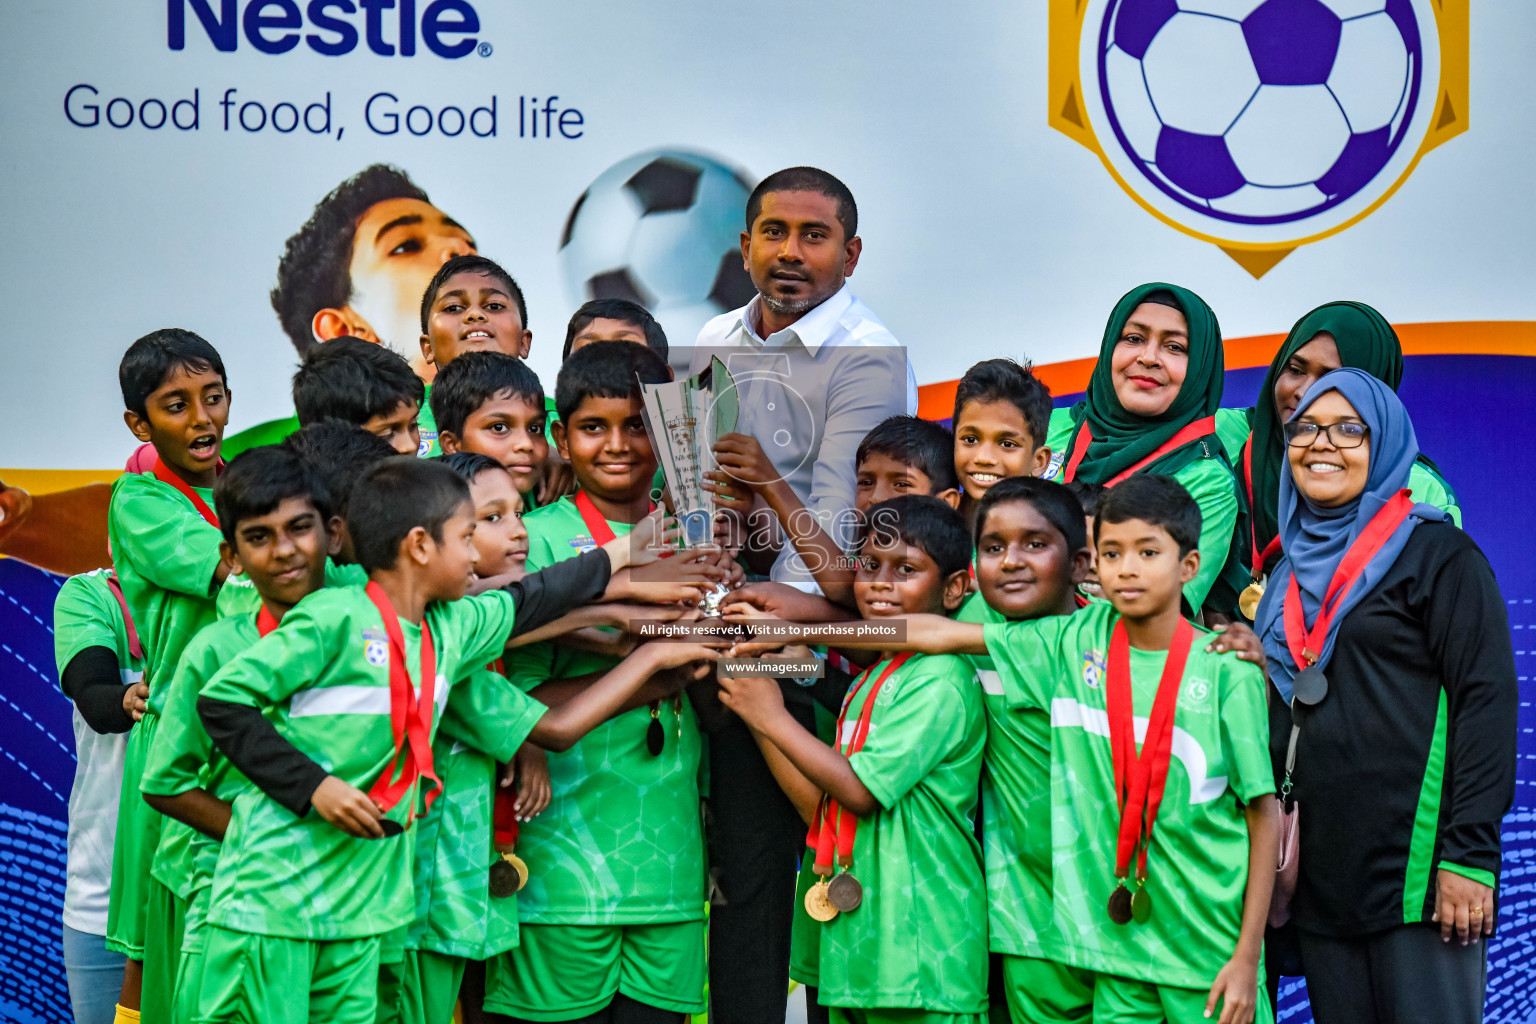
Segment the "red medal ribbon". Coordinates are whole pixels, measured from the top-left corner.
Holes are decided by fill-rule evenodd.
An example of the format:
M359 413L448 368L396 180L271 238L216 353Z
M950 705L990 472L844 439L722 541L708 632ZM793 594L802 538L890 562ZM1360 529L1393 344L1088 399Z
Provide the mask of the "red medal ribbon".
M1257 529L1256 518L1250 514L1250 535L1252 556L1251 569L1254 579L1258 579L1263 575L1265 565L1282 551L1282 541L1278 534L1260 551L1257 542ZM1254 493L1252 479L1252 456L1253 436L1251 431L1244 445L1241 460L1247 499L1251 511L1254 505Z
M173 487L189 500L195 509L209 525L219 529L219 522L214 512L194 489L166 466L162 459L157 457L152 473L159 480Z
M122 613L127 637L129 652L132 657L138 659L144 659L144 650L126 600L122 592L120 583L114 574L109 573L106 578L107 586L116 599Z
M1408 489L1402 489L1379 510L1350 547L1333 575L1314 624L1310 630L1305 627L1305 617L1295 576L1291 574L1283 609L1286 642L1297 668L1302 669L1316 663L1325 645L1331 624L1339 606L1367 565L1408 516L1415 504Z
M265 637L278 627L280 621L269 611L267 607L263 604L258 612L255 623L260 637Z
M913 656L913 652L903 652L884 662L878 662L865 670L851 686L836 723L835 749L850 756L862 749L868 734L876 698L883 684ZM824 797L807 836L807 845L816 849L815 868L818 873L831 873L835 845L837 857L845 861L851 857L859 819L855 814L844 814L839 803L830 797ZM846 750L843 749L842 740L847 711L864 683L881 664L885 665L865 701Z
M499 777L493 776L493 840L496 845L514 846L519 836L519 824L516 817L516 793L511 787L501 787ZM499 658L489 664L488 669L505 676L504 660Z
M1137 878L1145 878L1149 845L1163 795L1171 757L1174 715L1182 677L1193 640L1193 626L1181 618L1169 648L1139 756L1136 747L1128 635L1122 621L1117 621L1111 636L1107 667L1106 700L1117 800L1121 814L1118 832L1116 878L1126 879L1133 854L1138 855Z
M1104 486L1111 487L1128 478L1158 459L1191 442L1215 433L1215 416L1209 416L1190 423L1150 454L1106 482ZM1074 481L1077 469L1093 440L1090 425L1085 421L1079 432L1064 474L1064 482Z
M429 807L442 786L434 771L430 734L434 706L436 671L435 651L429 624L424 617L421 627L420 693L419 698L405 666L405 645L398 618L388 596L376 582L369 582L366 593L381 615L390 646L389 660L391 717L394 751L391 761L369 791L369 796L387 813L413 788L418 778L426 778L434 787L425 792L424 809ZM398 765L399 777L393 778Z

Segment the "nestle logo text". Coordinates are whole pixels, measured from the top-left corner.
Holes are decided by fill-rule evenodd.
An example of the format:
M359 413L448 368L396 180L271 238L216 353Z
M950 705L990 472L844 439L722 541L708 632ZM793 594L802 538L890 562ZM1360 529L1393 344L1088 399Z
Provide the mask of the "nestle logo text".
M302 9L298 0L248 0L240 13L238 0L168 0L167 40L170 50L184 50L189 20L199 25L217 51L236 52L242 31L248 45L266 54L283 54L296 48L302 40L312 51L327 56L340 56L355 50L361 37L370 51L381 56L415 56L418 38L426 50L442 58L460 58L476 50L480 22L476 11L467 0L432 0L424 5L417 21L417 0L311 0Z

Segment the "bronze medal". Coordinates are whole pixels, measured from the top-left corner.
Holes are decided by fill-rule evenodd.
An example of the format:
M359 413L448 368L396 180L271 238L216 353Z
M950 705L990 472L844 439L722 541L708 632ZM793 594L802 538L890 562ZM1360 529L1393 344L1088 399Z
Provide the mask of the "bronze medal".
M1136 888L1131 895L1129 903L1131 916L1137 924L1144 924L1149 920L1151 912L1151 899L1144 882L1139 880Z
M850 873L846 870L827 883L827 897L833 907L842 914L856 910L862 902L863 890L861 883Z
M829 885L825 879L820 879L807 891L804 900L804 904L806 911L810 917L819 922L827 922L836 917L839 912L832 904L828 897Z
M1109 897L1107 905L1108 915L1113 922L1119 925L1128 924L1132 919L1133 914L1131 893L1125 886L1123 882L1119 882Z
M1265 586L1263 580L1254 580L1240 593L1238 605L1242 615L1251 622L1255 620L1258 607L1265 591Z
M385 839L403 834L405 830L405 826L398 822L387 817L379 819L379 823L384 834Z
M655 712L654 712L649 724L646 737L647 749L653 757L660 756L665 747L665 730Z
M510 897L518 891L519 885L519 876L513 865L504 859L498 858L491 866L489 870L489 890L492 897L500 899Z

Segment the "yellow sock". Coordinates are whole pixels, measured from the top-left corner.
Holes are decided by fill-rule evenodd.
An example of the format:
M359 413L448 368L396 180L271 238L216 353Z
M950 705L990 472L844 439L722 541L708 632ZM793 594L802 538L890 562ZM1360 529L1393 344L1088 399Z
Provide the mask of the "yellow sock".
M140 1011L135 1009L129 1009L124 1007L119 1004L115 1008L114 1024L137 1024L140 1020Z

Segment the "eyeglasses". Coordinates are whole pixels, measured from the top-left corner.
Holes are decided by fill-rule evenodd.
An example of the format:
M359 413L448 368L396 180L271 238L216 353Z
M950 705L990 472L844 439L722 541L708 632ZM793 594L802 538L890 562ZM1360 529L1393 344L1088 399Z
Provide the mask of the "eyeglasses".
M1283 433L1289 445L1297 447L1309 447L1314 445L1320 433L1326 433L1332 445L1339 449L1355 448L1362 445L1369 433L1369 427L1363 424L1354 422L1341 422L1332 424L1325 427L1319 424L1305 421L1293 421L1283 425Z

